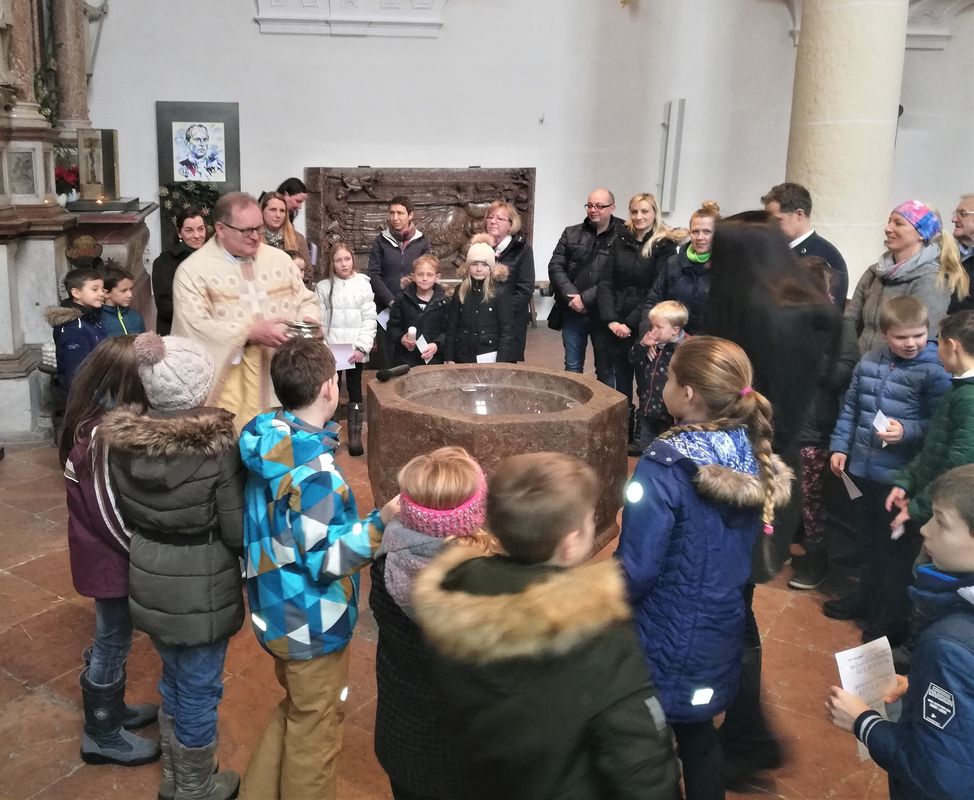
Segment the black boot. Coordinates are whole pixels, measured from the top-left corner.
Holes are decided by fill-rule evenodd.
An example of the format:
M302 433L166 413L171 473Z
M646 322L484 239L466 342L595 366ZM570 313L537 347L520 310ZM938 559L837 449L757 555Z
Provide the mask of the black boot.
M147 726L156 721L159 713L159 705L147 703L134 706L125 705L122 720L122 726L128 730L136 730ZM89 646L82 653L85 669L89 667L93 648ZM123 674L123 686L126 679Z
M90 683L87 669L81 673L80 682L82 690L85 722L81 745L81 757L88 764L117 764L123 766L137 766L157 760L161 754L158 741L145 739L130 733L121 726L124 712L124 679L108 685L101 685Z
M362 444L362 407L360 403L349 403L347 421L348 451L351 456L361 456L364 452Z
M744 648L739 688L733 702L726 712L724 721L718 732L725 758L726 782L727 789L738 789L752 779L756 773L780 767L784 762L784 753L778 739L770 729L760 702L762 652L759 646Z

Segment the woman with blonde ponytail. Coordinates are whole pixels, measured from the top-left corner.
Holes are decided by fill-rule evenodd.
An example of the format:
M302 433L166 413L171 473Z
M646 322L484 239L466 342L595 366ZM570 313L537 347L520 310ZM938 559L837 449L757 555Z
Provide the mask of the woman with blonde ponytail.
M741 347L726 340L701 335L685 341L673 356L662 398L678 424L646 448L626 492L618 554L626 577L641 646L652 668L666 716L675 733L683 766L687 800L709 800L724 797L723 754L713 719L733 701L738 686L744 637L745 607L743 591L751 570L751 551L759 536L771 533L775 507L787 502L793 475L772 452L772 409L767 399L753 388L753 368Z

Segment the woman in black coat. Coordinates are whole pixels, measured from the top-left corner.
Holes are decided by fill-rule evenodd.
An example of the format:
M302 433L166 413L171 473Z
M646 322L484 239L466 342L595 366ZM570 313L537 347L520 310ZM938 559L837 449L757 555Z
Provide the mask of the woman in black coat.
M842 314L817 287L810 273L801 267L775 222L749 212L718 224L712 248L712 278L704 323L708 334L732 340L745 350L754 367L754 387L767 397L774 410L774 451L800 476L799 435L809 402L816 395L823 356L834 361L837 357ZM720 732L727 768L729 789L747 782L755 772L779 766L783 760L782 749L765 718L760 704L761 642L752 607L754 584L770 580L781 567L797 527L801 506L801 480L794 480L791 502L776 515L773 536L761 536L754 549L751 580L745 591L747 613L742 669L738 693L728 710Z
M535 271L533 251L521 232L522 222L520 214L512 204L501 200L492 203L488 208L484 223L486 235L495 250L496 261L507 268L509 275L507 283L513 314L513 341L512 360L523 362L527 330L530 319L530 303L535 289ZM472 242L478 241L479 237L474 236Z
M176 217L176 238L171 247L163 251L153 262L151 278L153 293L157 311L156 330L162 337L170 334L173 317L173 282L176 271L183 260L204 244L209 235L202 210L196 207L186 207Z
M676 252L676 241L684 232L671 230L663 223L656 198L652 194L642 193L632 197L629 202L629 219L625 222L626 229L613 241L610 264L599 276L597 299L599 314L612 334L612 359L616 389L625 395L630 407L630 444L634 438L634 421L633 390L634 366L630 363L629 354L646 320L643 302L654 284L660 265Z

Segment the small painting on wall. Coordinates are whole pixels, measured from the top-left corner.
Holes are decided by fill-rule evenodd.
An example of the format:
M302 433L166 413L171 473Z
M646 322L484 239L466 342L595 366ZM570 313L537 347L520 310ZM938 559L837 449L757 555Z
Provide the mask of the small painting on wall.
M221 193L239 190L240 180L238 103L203 103L158 101L156 105L159 185L186 182L214 183Z

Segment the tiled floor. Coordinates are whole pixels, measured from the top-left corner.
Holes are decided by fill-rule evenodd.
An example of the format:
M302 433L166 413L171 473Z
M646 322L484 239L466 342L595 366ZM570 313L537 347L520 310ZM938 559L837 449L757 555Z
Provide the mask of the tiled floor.
M73 592L66 546L64 492L54 448L44 445L8 446L0 468L0 737L0 800L87 800L156 798L158 764L132 769L84 766L78 754L82 715L78 681L82 649L89 643L94 621L91 601ZM790 761L750 794L729 797L778 797L793 800L876 800L887 797L885 774L870 762L858 762L854 740L831 726L822 707L828 686L837 680L833 652L858 644L860 632L850 624L827 620L819 611L822 594L790 592L785 585L787 574L757 591L755 605L765 644L765 703L789 749ZM220 757L222 765L242 772L270 711L280 697L269 657L258 646L247 628L232 639L226 664L225 696L220 708ZM365 602L351 650L351 689L340 767L341 800L385 800L391 797L386 779L371 750L375 703L375 626ZM157 699L158 661L146 636L138 634L129 662L129 698L136 700ZM557 335L541 327L529 333L528 363L560 369L560 343ZM338 459L362 509L372 503L365 458L353 459L344 454ZM363 597L368 595L368 572L363 576Z

